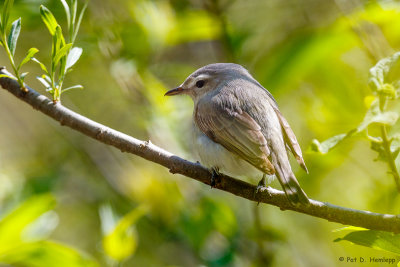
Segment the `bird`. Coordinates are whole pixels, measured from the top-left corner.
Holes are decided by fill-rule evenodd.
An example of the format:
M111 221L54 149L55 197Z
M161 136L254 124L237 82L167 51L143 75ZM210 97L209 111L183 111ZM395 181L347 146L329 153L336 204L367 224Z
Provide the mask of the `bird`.
M212 173L211 185L215 184L215 177L221 173L235 177L262 177L257 187L256 193L266 187L266 177L277 177L289 201L293 205L309 204L309 199L300 186L291 168L288 152L292 153L301 167L308 173L298 141L288 122L279 110L278 105L272 94L261 85L243 66L233 63L215 63L201 67L188 76L184 82L179 86L166 92L164 96L187 95L194 101L193 117L193 148L197 153L201 164L210 169Z

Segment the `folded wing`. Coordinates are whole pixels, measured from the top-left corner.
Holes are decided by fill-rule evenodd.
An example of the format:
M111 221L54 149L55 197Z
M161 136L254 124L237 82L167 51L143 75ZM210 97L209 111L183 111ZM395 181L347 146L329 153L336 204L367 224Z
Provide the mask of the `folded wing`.
M230 151L236 154L265 173L270 174L274 174L275 170L268 158L270 154L267 142L261 131L261 128L255 120L247 113L239 109L235 110L229 108L211 107L212 103L205 103L197 105L194 116L195 122L201 131L205 134L212 140L220 144ZM212 108L214 112L207 112Z

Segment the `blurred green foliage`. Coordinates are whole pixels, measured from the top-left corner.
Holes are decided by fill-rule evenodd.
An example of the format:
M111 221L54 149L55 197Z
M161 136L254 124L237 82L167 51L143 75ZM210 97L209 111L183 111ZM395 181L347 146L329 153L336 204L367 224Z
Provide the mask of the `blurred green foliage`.
M184 98L164 99L163 95L168 88L176 87L194 70L208 63L233 61L243 65L275 96L282 112L289 121L304 152L314 139L324 140L358 126L376 97L369 87L369 71L380 59L391 56L400 49L400 4L396 1L291 0L279 1L246 0L162 1L93 0L88 4L75 45L83 48L84 52L65 82L66 87L81 83L86 89L63 95L63 104L88 117L143 140L148 140L182 157L195 160L191 152L191 100ZM169 174L166 169L98 143L58 125L0 89L0 228L9 227L4 236L13 246L2 245L0 261L23 266L52 266L62 258L85 266L89 264L135 266L338 266L340 257L378 257L395 258L394 254L344 242L332 242L341 234L330 231L339 225L293 212L283 212L274 207L263 205L255 208L253 203L210 188L186 178ZM384 162L372 163L377 153L369 148L369 139L347 138L335 149L324 155L309 151L304 156L311 174L306 175L293 163L293 168L302 186L310 197L348 207L384 213L399 214L400 197ZM22 17L22 26L14 58L18 61L26 56L24 51L36 46L41 51L34 56L47 67L52 64L47 52L51 51L52 39L41 19L39 7L42 3L51 11L62 29L69 29L64 6L59 0L21 0L14 3L9 22ZM31 74L23 81L43 93L41 85L34 76L40 76L42 71L37 64L28 64L24 66ZM388 129L388 136L394 136L400 129L398 121ZM139 220L133 218L137 207L148 207ZM399 110L399 103L391 100L387 107L393 111ZM1 52L2 65L8 66L8 54ZM35 239L21 238L20 232L36 235ZM377 129L368 129L368 135L379 136ZM11 224L7 223L9 216L18 220ZM398 156L395 162L397 169L400 164ZM251 182L256 183L260 177L255 177ZM281 188L274 181L272 187Z

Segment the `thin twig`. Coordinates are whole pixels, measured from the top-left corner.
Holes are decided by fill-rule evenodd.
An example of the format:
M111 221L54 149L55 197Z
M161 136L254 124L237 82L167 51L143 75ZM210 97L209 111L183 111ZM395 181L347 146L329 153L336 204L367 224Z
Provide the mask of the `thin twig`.
M0 85L9 92L36 109L57 121L61 124L84 134L105 144L113 146L124 152L128 152L163 166L169 169L171 173L178 173L203 183L209 185L212 175L209 170L199 164L188 161L170 153L155 145L148 141L142 141L105 126L89 119L63 106L59 103L54 104L51 100L35 91L27 86L28 92L23 92L20 88L18 82L10 78L2 77L0 80ZM255 202L270 204L278 207L282 210L290 210L325 219L329 221L372 229L400 233L400 216L375 213L368 211L356 210L314 200L310 200L310 205L292 206L283 192L272 188L256 194L256 186L240 180L221 174L216 180L216 188ZM0 68L0 74L12 75L4 69L5 68Z

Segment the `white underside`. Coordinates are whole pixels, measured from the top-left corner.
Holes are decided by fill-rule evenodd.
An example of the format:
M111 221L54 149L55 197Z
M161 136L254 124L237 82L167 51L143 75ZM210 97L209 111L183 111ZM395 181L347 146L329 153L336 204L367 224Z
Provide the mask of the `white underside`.
M240 157L230 152L219 144L214 142L204 134L194 125L194 131L193 140L194 148L197 153L198 159L202 165L208 168L216 168L219 172L233 177L240 178L252 178L251 181L257 181L261 179L264 174L259 170L246 161L241 159ZM269 176L269 180L275 176Z

